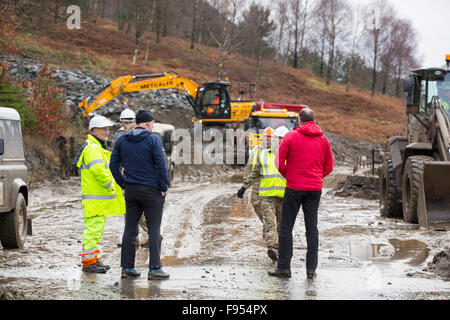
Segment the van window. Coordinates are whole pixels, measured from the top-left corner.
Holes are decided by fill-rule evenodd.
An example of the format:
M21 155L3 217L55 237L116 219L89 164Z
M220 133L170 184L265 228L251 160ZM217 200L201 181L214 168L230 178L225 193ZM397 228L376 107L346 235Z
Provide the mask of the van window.
M24 156L20 121L12 120L0 120L0 138L4 140L4 153L3 157L14 158L23 158Z

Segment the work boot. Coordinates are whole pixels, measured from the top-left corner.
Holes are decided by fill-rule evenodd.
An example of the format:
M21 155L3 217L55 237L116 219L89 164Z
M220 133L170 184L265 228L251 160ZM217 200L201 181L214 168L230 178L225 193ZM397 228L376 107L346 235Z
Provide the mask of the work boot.
M85 268L82 268L82 271L88 273L106 273L107 271L107 269L98 265L97 263L94 263Z
M110 268L110 266L108 265L103 264L100 260L97 260L97 266L104 268L107 270L111 269Z
M169 274L165 272L160 268L161 269L151 269L148 274L148 280L162 280L167 279L171 276Z
M307 273L307 277L308 279L312 279L316 277L318 275L314 272L312 272L308 271Z
M271 276L283 278L290 278L291 276L291 271L289 270L283 270L276 268L276 269L269 271L268 270L268 275Z
M275 262L276 261L278 260L278 253L277 249L273 248L268 248L267 254L271 260Z
M122 268L121 277L122 278L128 278L128 276L134 277L138 277L140 276L140 272L134 268Z

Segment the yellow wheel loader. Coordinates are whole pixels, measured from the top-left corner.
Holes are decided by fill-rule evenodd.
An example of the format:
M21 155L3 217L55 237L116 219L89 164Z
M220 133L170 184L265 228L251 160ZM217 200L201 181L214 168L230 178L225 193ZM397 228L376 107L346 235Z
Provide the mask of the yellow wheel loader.
M407 95L407 129L406 136L394 136L387 140L388 152L384 154L383 164L380 170L380 209L381 215L388 217L402 216L404 220L410 223L418 223L422 226L442 230L450 230L450 80L450 55L446 55L447 67L414 70L404 81L403 86Z

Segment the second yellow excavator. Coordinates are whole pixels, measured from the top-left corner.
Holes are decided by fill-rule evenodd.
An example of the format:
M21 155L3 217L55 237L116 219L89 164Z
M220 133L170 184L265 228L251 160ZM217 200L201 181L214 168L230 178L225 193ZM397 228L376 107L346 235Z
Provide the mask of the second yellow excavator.
M184 91L188 101L194 110L195 116L194 121L200 121L206 125L223 125L226 123L239 125L250 116L252 110L256 105L254 101L232 101L228 88L233 84L227 81L206 82L203 86L197 85L194 81L177 75L174 73L165 72L160 74L138 75L134 76L130 75L120 77L112 81L106 86L80 102L78 106L83 109L83 116L87 116L88 114L101 107L117 96L124 92L134 92L159 89L176 89ZM89 101L95 97L95 100Z

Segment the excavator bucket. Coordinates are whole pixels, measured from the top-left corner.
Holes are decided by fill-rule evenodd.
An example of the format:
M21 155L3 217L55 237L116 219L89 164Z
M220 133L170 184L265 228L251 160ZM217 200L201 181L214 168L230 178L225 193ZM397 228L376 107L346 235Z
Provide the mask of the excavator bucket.
M430 227L437 230L450 230L450 162L433 161L433 162L424 162L422 184L419 191L418 212L417 210L419 224L426 227Z

